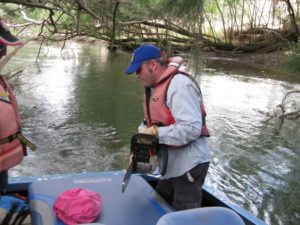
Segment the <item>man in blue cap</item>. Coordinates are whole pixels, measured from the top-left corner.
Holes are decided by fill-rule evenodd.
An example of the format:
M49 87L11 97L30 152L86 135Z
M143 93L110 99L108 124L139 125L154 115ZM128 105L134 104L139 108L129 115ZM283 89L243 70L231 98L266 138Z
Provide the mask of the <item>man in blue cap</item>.
M156 189L159 194L177 210L183 210L193 208L201 207L202 195L201 191L208 170L210 158L210 153L207 138L209 135L205 120L206 113L205 112L201 91L197 82L191 76L184 72L178 69L182 60L177 57L166 60L163 56L160 49L153 45L145 44L134 50L132 57L131 63L125 72L127 74L136 73L137 78L143 85L145 89L144 102L144 115L145 121L139 128L139 132L154 135L158 137L160 145L166 146L168 150L168 156L167 169L158 182Z

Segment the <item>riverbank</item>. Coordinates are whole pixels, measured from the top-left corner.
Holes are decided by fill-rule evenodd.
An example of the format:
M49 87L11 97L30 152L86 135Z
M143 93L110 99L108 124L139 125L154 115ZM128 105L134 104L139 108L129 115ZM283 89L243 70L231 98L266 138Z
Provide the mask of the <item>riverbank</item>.
M255 53L239 54L233 57L236 58L239 60L239 61L250 64L260 67L262 67L270 69L282 69L284 63L287 59L287 55L284 52L280 51L276 52L268 53Z
M235 54L231 53L210 53L209 52L207 56L204 57L215 57L221 60L223 59L226 60L230 59L232 61L236 61L244 64L249 66L258 68L262 70L288 72L284 70L283 66L288 57L286 53L282 51L275 51L277 52L265 53L239 53Z

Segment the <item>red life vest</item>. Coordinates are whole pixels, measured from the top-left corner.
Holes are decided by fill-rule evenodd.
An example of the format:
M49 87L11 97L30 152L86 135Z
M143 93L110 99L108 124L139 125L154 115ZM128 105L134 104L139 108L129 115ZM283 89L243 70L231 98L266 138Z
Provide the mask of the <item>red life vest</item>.
M154 125L163 126L167 126L175 123L176 122L173 116L166 103L167 90L172 79L177 73L183 74L187 76L195 82L200 92L200 88L198 84L191 75L184 72L178 70L178 68L172 66L168 66L166 70L160 77L151 95L150 87L145 89L144 100L143 109L144 107L144 119L145 117L147 127ZM203 102L202 100L201 102L200 108L202 116L202 127L200 133L199 131L201 137L209 137L210 135L208 129L206 125L206 119L205 121L206 114Z
M16 99L13 94L12 90L5 79L0 75L0 172L8 169L16 165L21 162L23 158L26 153L26 145L22 143L18 136L20 132L20 117L18 111Z

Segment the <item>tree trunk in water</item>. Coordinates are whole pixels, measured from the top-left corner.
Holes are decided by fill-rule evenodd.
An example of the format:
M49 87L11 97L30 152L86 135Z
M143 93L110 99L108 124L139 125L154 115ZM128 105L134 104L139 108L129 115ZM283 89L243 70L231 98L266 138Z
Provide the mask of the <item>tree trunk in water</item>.
M299 33L300 35L299 30L297 24L296 18L295 15L294 10L290 1L291 0L286 0L286 4L287 4L288 11L291 21L293 27L297 37L299 37Z
M120 2L117 0L114 8L113 19L112 35L111 38L110 50L112 51L114 48L114 42L116 30L116 22L117 12L119 5Z

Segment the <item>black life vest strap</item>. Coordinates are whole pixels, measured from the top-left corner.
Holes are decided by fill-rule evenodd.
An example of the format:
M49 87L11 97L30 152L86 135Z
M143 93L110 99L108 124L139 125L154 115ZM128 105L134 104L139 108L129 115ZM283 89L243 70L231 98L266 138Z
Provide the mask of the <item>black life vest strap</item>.
M18 133L20 132L17 132L17 133L10 135L7 137L0 140L0 144L3 144L11 142L18 137Z
M147 87L145 89L145 94L146 108L147 112L146 112L149 119L151 122L150 111L150 107L149 103L150 105L151 93L151 88Z
M12 142L14 139L18 138L21 142L23 144L27 146L32 150L35 151L37 149L36 145L29 141L21 132L22 131L18 131L17 133L10 135L7 137L0 140L0 144L3 144Z

